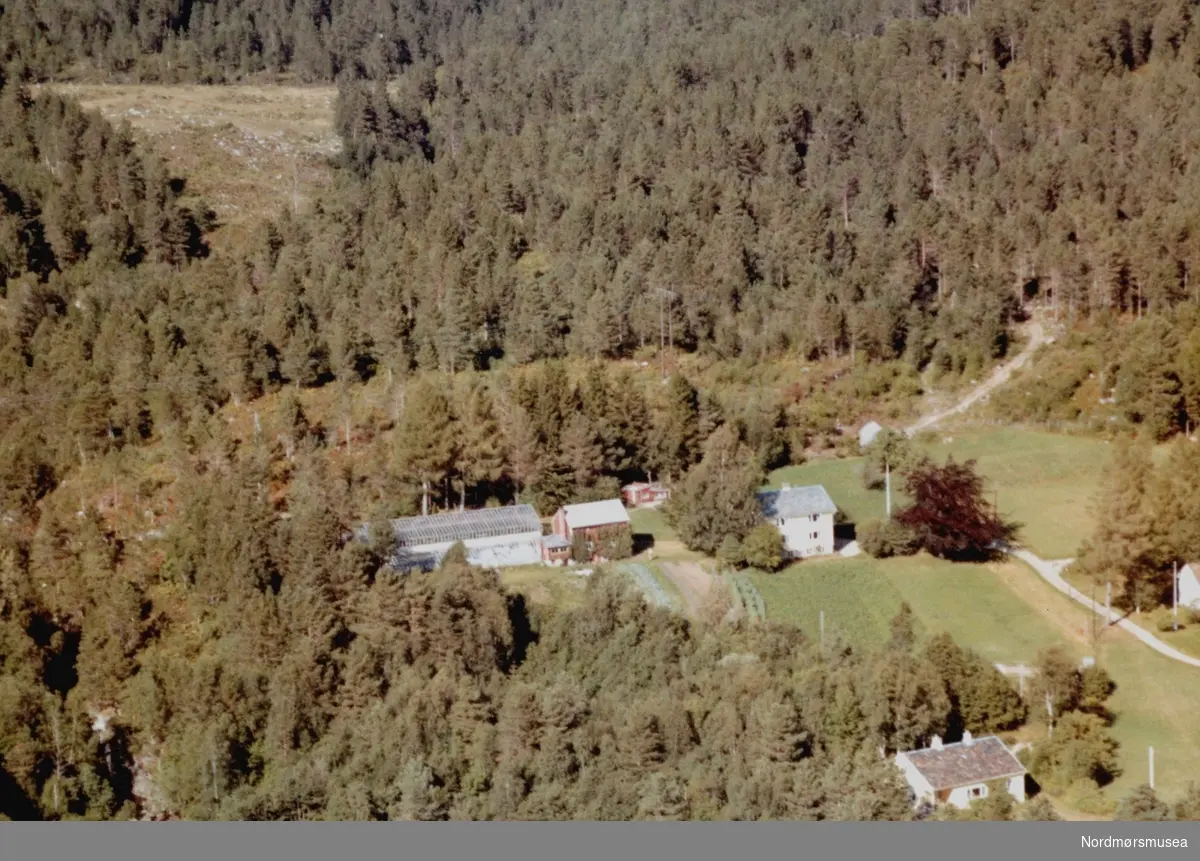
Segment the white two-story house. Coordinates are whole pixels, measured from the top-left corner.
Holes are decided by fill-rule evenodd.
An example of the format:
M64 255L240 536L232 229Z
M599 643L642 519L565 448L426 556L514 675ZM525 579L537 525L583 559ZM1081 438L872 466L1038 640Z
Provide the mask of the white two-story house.
M760 492L758 498L765 519L777 528L783 537L785 551L792 559L835 553L834 526L834 517L838 509L824 487L819 485L796 487L785 485L781 490Z

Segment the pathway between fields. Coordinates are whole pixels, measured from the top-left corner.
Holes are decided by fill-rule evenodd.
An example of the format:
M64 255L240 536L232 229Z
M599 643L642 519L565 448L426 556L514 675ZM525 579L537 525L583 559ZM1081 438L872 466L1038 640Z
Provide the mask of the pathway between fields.
M994 390L1008 381L1014 372L1024 366L1036 351L1045 341L1045 329L1039 322L1033 321L1025 328L1029 338L1022 352L1010 361L994 369L990 377L976 386L953 407L924 416L904 431L910 437L921 431L932 427L951 415L962 413Z
M682 596L686 613L693 617L697 617L712 587L713 578L700 564L688 562L661 562L660 567L665 576L676 586Z
M1167 644L1130 620L1124 618L1115 611L1106 611L1105 606L1080 592L1072 586L1063 578L1061 573L1072 560L1047 561L1024 549L1007 548L1007 552L1030 566L1044 579L1058 590L1103 618L1110 624L1121 628L1168 658L1196 667L1200 667L1200 659L1185 654Z

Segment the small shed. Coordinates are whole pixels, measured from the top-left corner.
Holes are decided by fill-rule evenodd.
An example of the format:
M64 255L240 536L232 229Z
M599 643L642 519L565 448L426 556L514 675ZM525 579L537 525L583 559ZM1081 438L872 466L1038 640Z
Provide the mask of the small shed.
M911 789L915 806L924 803L931 805L948 804L964 809L973 801L987 797L990 793L1004 787L1019 804L1025 801L1025 768L1002 740L995 736L974 739L968 731L959 743L945 744L940 737L935 735L929 748L897 753L896 762Z
M544 563L556 565L563 565L570 561L571 547L571 542L559 535L552 534L542 537L542 558Z
M859 440L860 448L866 448L873 443L880 432L884 430L883 426L872 420L863 426L859 432Z
M622 496L626 505L632 507L650 508L657 507L670 498L671 491L659 482L635 482L622 487Z

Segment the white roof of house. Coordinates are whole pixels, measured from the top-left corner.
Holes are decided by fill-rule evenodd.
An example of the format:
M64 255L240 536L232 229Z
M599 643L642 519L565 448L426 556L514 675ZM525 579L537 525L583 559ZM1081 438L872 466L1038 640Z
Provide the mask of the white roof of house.
M611 499L595 502L563 506L567 524L572 530L614 524L630 523L630 518L621 500L617 499Z

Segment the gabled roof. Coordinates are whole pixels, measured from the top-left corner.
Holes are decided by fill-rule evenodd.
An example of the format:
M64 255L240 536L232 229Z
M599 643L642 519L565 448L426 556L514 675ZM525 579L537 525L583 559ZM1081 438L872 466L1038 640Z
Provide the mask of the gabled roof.
M835 514L838 508L822 485L799 487L785 487L781 490L760 492L758 498L764 516L768 519L788 519L809 516L816 514Z
M558 535L553 534L542 537L543 546L549 549L563 549L571 547L571 542Z
M392 524L398 547L409 547L519 534L541 532L541 521L532 505L521 505L450 512L438 514L397 519Z
M628 524L630 521L628 513L620 499L610 499L596 502L584 503L564 506L563 510L565 514L567 524L572 530L616 524Z
M943 745L941 749L929 748L903 753L935 790L949 789L997 779L1013 777L1026 773L1025 767L998 737L991 736L970 741Z

